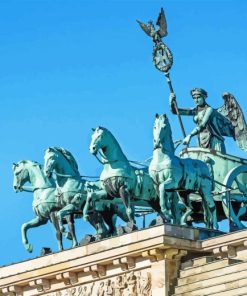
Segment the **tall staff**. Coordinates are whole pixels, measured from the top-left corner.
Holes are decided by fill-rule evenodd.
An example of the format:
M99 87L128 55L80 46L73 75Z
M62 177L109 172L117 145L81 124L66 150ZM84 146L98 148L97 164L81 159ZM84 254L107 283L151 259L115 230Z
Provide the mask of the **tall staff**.
M172 82L170 78L169 70L172 66L173 62L173 57L172 53L168 47L163 43L162 38L168 35L167 28L167 24L163 8L161 8L161 11L158 17L156 24L160 28L156 30L154 25L152 21L150 21L146 24L141 22L137 20L138 23L147 35L151 37L154 43L153 52L153 62L156 68L160 71L164 73L169 87L170 93L174 93ZM186 137L184 126L180 115L178 109L177 103L175 98L174 103L175 109L184 138Z

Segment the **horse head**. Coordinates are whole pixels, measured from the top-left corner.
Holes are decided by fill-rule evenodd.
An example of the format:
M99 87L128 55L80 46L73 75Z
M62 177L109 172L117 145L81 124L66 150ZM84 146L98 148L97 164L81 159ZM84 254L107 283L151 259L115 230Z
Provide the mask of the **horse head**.
M158 148L162 148L162 147L166 140L167 141L171 140L172 142L171 135L171 130L168 118L165 113L161 115L157 114L155 116L155 119L153 131L154 145L154 149Z
M90 145L89 148L91 154L96 155L101 148L102 150L106 147L107 143L106 135L107 129L106 129L102 127L97 127L96 129L92 129L93 131L93 132Z
M12 167L14 175L14 179L13 186L15 192L19 192L22 191L22 187L25 183L30 181L28 168L27 167L28 161L22 160L24 161L20 161L16 164L14 163Z
M51 177L53 171L56 173L57 177L73 178L80 178L80 174L78 169L78 165L75 159L71 153L67 150L61 147L49 147L45 152L44 161L45 159L44 166L44 172L46 176Z
M53 148L49 147L45 152L44 159L44 172L46 176L50 178L52 176L52 172L53 172L56 161L57 156Z

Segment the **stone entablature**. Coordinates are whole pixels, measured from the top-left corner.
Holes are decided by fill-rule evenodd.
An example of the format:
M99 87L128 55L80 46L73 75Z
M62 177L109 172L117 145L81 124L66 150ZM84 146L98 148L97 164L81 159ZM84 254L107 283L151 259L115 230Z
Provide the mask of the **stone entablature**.
M94 296L117 295L121 296L160 295L169 295L172 291L177 274L180 267L181 258L185 257L187 259L203 256L207 254L214 254L220 256L227 253L230 257L234 254L238 257L238 251L247 258L247 251L244 252L246 243L247 231L243 231L205 240L200 240L201 231L197 229L168 225L162 225L93 243L88 245L14 264L0 268L0 295L27 296L37 295L62 296L68 295L75 296ZM221 252L216 252L217 247ZM234 247L235 253L231 253Z
M247 260L247 230L240 230L242 231L237 231L232 233L223 235L219 237L208 239L202 242L202 250L212 252L216 257L225 258L225 257L243 260Z

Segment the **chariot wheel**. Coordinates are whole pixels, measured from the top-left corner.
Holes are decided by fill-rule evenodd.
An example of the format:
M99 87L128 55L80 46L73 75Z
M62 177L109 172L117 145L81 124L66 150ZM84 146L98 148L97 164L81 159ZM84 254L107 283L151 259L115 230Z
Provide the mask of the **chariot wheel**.
M247 163L234 168L230 170L226 176L223 182L222 189L222 203L223 209L227 218L231 220L237 227L238 229L242 229L247 227L240 221L247 220L247 214L246 216L247 210ZM244 219L244 214L246 219Z

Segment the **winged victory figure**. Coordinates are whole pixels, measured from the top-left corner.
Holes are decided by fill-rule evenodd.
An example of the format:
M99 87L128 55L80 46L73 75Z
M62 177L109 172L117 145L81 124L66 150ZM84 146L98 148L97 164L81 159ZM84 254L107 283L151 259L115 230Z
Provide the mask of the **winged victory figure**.
M183 139L183 144L187 145L193 136L198 135L198 143L200 147L207 148L219 151L226 154L226 150L224 142L224 137L232 137L240 148L247 152L247 125L242 111L237 101L233 95L227 92L223 93L224 105L216 110L206 103L207 93L203 88L194 88L190 91L196 105L194 109L188 108L178 108L177 110L180 115L186 115L193 116L194 122L196 123L196 127ZM170 106L172 113L177 114L174 105L175 93L170 93Z
M154 25L152 21L150 21L146 24L141 22L142 21L137 20L138 23L145 33L152 38L154 43L156 44L162 42L162 38L166 36L167 36L168 32L167 31L167 24L163 8L162 7L160 13L156 22L156 25L160 28L156 30Z

